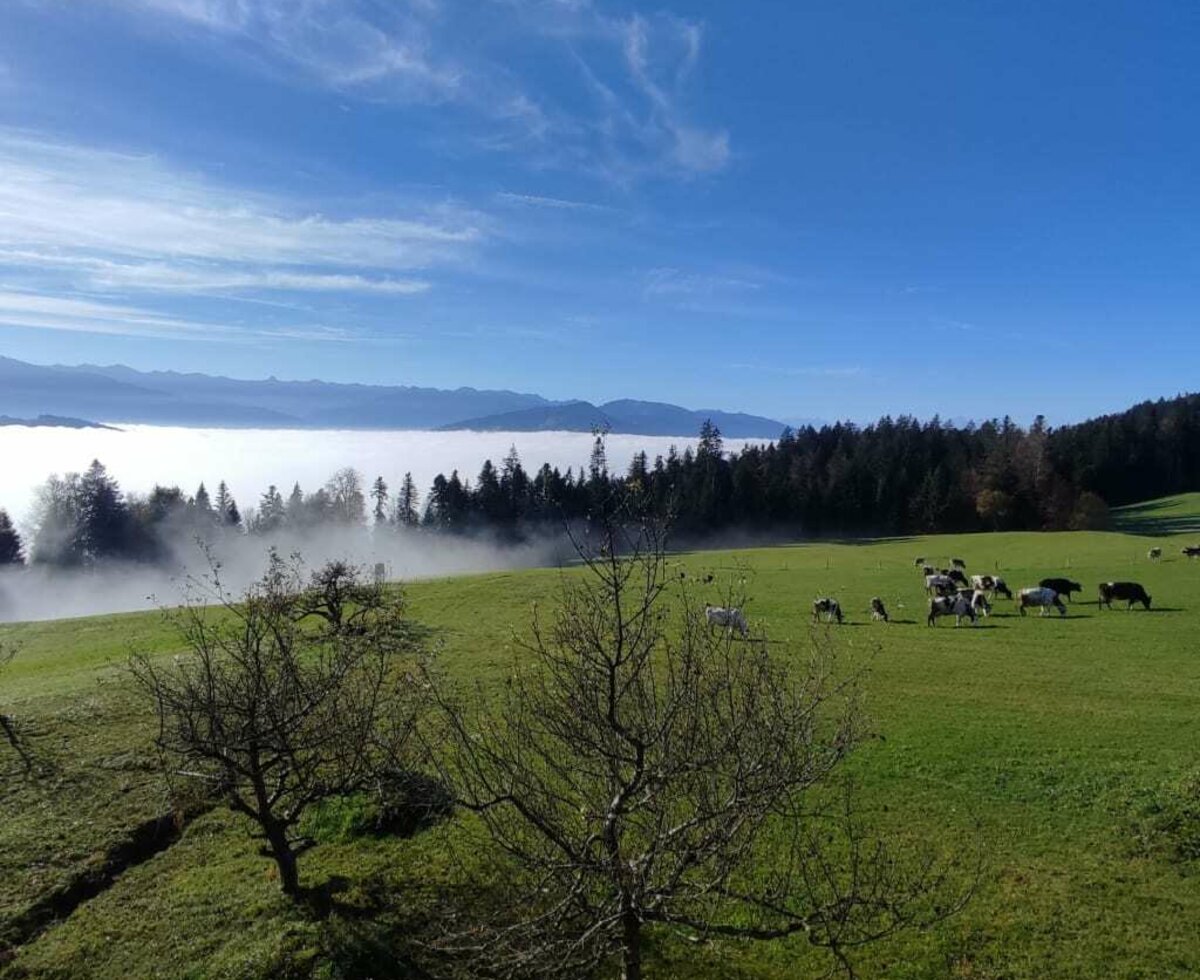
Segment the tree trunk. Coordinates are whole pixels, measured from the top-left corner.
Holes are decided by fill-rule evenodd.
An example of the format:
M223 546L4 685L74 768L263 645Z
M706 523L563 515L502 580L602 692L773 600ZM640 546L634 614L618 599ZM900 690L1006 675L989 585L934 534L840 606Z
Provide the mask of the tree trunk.
M286 830L278 825L267 828L268 843L279 872L281 889L287 896L295 898L300 892L296 855L287 839Z
M622 915L622 965L621 980L642 980L641 934L641 923L636 913L628 908Z

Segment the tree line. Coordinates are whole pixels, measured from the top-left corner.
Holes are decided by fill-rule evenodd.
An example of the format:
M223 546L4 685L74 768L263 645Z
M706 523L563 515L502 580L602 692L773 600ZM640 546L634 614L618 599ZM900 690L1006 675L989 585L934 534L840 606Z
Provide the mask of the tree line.
M1107 525L1109 507L1200 488L1200 394L1142 403L1126 411L1059 428L1050 427L1040 415L1027 429L1006 418L963 427L904 416L863 426L847 423L785 430L778 440L727 453L719 429L705 422L696 446L651 458L638 452L623 473L610 470L603 437L598 434L587 466L562 472L548 463L529 473L514 447L497 466L487 459L473 481L455 472L437 475L423 500L408 472L394 492L381 476L368 486L353 469L343 469L313 493L294 485L288 495L271 485L244 515L223 481L212 496L203 484L190 497L177 487L158 486L147 496L126 495L98 461L84 473L50 478L39 492L33 540L25 547L7 514L0 510L0 564L30 560L77 567L105 558L160 561L178 535L262 534L327 526L421 527L448 534L487 531L515 541L547 526L588 519L614 493L629 491L671 519L677 531L700 534L738 528L816 535L933 533L990 530L1096 529Z

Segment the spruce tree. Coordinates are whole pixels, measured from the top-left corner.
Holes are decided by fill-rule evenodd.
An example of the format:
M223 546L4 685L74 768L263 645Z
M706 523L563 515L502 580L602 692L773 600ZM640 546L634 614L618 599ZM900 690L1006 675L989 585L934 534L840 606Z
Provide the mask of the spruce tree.
M23 564L24 559L22 541L6 510L0 509L0 567Z
M370 495L374 503L373 512L373 519L377 526L385 524L387 520L387 507L389 496L388 487L382 476L378 476L371 486Z
M395 520L398 525L406 527L414 527L420 522L419 507L419 496L411 472L406 472L396 501Z

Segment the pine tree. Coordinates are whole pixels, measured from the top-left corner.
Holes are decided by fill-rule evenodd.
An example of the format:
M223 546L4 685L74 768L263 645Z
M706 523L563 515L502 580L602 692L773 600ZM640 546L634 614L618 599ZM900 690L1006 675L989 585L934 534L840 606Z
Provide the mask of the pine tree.
M387 507L389 496L388 487L382 476L378 476L372 485L370 495L374 503L373 514L374 521L377 526L387 523Z
M406 527L414 527L420 522L419 505L419 496L411 472L406 472L396 501L395 512L395 521L398 525Z
M260 500L257 519L253 528L257 533L266 534L274 533L282 528L287 520L287 510L282 497L276 486L272 484L262 496Z
M240 528L241 522L241 516L235 501L225 481L221 480L219 484L217 494L214 503L215 519L219 525L229 528Z
M285 515L287 524L294 527L301 527L305 522L305 498L298 482L295 482L286 504Z
M94 460L81 478L78 487L78 511L76 531L79 552L84 562L91 563L107 558L123 556L129 550L131 525L129 509L123 498L116 480L109 476L105 467L98 460Z
M201 525L215 522L210 497L203 482L201 482L192 500L192 506L197 517L197 522Z
M0 509L0 567L23 564L24 559L22 541L6 510Z

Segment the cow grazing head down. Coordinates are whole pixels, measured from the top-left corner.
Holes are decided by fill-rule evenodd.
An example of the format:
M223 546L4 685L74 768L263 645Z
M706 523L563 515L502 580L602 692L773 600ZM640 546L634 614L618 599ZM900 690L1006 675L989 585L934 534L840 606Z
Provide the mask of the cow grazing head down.
M1123 601L1127 603L1126 609L1131 610L1136 603L1142 604L1143 608L1148 611L1151 607L1151 597L1139 583L1129 582L1108 582L1099 584L1098 605L1111 609L1112 600Z
M830 597L822 597L813 601L812 608L813 622L819 621L823 615L828 622L835 621L839 624L843 623L843 615L838 600Z
M885 606L881 598L875 595L870 601L870 609L873 620L881 620L885 622L889 622L889 616Z

